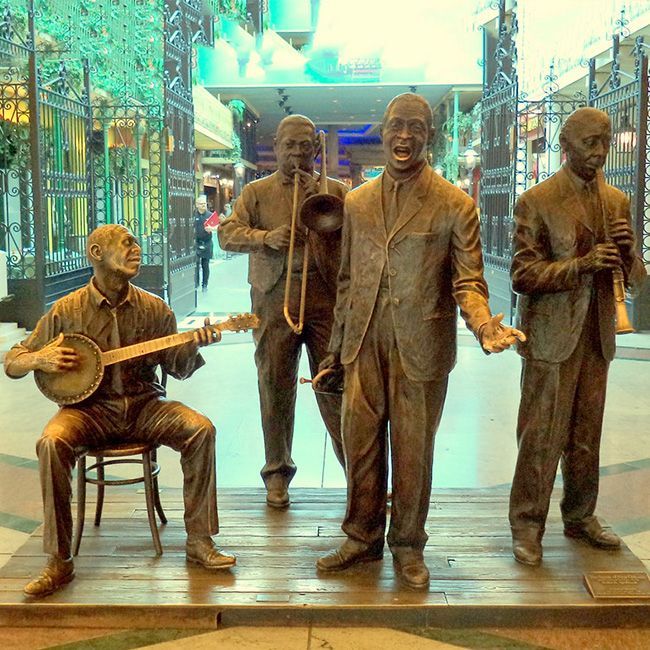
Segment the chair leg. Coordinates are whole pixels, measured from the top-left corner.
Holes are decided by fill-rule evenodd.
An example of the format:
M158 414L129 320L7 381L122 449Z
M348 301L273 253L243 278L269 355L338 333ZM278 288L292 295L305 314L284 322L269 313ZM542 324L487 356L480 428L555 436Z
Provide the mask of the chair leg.
M162 555L163 552L160 540L155 516L154 491L153 486L152 469L150 452L146 452L142 454L143 463L144 483L147 513L155 549L157 555Z
M104 466L100 465L103 461L103 456L96 456L96 463L100 464L97 469L97 480L101 482L97 486L97 499L95 515L94 526L100 526L102 513L103 508L105 487L103 483L105 476Z
M86 496L86 456L82 455L78 460L77 465L77 517L76 526L72 548L73 552L73 556L77 556L79 551L84 526L85 518Z
M158 475L153 478L153 491L154 503L156 511L162 524L166 524L168 521L164 512L160 499L159 487L158 480ZM151 452L151 461L157 463L157 450L155 447Z

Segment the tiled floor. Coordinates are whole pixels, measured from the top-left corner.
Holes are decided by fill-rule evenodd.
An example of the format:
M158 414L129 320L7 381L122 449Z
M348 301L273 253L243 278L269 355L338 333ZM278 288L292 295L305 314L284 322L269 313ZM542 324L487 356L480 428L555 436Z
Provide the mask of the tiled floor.
M650 632L641 630L450 630L283 629L239 628L205 633L182 631L166 630L147 632L106 630L6 629L0 629L0 648L139 648L157 644L155 648L277 648L356 648L640 648L650 647ZM434 487L477 487L509 484L516 455L514 428L518 398L519 358L512 352L486 357L469 335L460 336L458 365L452 374L443 420L436 441ZM622 534L629 547L650 566L650 387L650 334L633 334L621 340L628 358L616 360L611 367L601 458L601 488L598 512ZM216 423L218 432L217 462L219 486L260 486L259 470L263 462L253 346L250 334L226 334L221 344L205 349L206 366L187 382L170 381L169 394L205 412ZM0 564L19 546L42 519L34 445L40 429L56 408L37 392L32 379L13 381L0 375ZM308 487L343 487L345 478L331 451L309 387L300 387L293 457L299 468L293 485ZM184 319L182 326L200 325L203 314L235 313L250 310L246 270L246 255L213 261L209 292L200 295L196 318ZM180 469L176 453L163 449L161 486L180 487Z

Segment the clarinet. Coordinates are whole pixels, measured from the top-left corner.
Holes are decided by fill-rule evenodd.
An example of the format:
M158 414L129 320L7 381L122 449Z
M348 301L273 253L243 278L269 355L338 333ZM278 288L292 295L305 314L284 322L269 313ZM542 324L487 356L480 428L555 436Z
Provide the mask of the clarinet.
M632 333L635 331L629 319L625 299L625 288L624 275L621 267L612 270L613 290L615 302L616 334L623 334ZM609 229L608 216L605 210L603 198L604 181L599 172L597 184L599 191L602 222L605 235L605 243L615 243L612 239L609 233Z

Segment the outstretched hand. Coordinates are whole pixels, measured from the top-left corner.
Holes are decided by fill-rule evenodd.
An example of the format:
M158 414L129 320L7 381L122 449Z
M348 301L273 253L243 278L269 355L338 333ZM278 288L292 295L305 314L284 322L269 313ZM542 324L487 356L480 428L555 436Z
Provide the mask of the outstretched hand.
M514 328L502 324L503 317L503 313L498 313L482 326L479 332L479 337L482 348L489 353L498 353L512 346L518 340L523 343L527 338L524 333Z

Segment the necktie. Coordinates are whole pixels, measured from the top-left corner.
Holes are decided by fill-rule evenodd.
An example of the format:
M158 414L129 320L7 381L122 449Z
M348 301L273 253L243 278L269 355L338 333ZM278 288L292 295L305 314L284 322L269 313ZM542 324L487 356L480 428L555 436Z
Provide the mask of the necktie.
M598 191L598 187L595 179L585 183L584 188L586 195L586 204L589 214L590 220L596 241L604 241L605 236L603 220L601 199Z
M385 222L387 233L390 233L397 220L399 214L398 203L398 192L401 184L400 181L394 181L393 186L391 189L391 198L390 203L385 215Z

